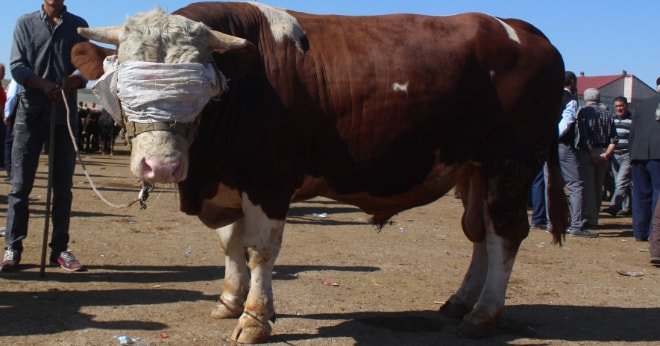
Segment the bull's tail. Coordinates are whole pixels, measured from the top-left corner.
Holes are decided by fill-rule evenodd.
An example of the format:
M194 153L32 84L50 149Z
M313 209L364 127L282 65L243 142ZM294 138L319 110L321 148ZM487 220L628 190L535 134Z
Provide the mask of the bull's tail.
M565 232L569 224L568 215L568 208L566 198L563 190L564 185L559 162L558 147L558 139L556 136L552 144L551 149L548 154L547 162L548 174L547 188L548 202L548 213L552 226L553 244L557 244L562 245L564 240Z

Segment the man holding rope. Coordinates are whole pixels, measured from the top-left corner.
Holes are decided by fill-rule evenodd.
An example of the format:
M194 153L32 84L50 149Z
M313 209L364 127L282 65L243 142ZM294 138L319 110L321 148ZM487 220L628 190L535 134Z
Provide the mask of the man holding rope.
M17 109L14 127L15 134L12 155L12 187L8 197L6 236L6 247L1 267L2 271L18 271L23 248L22 241L27 236L29 213L29 195L32 190L42 148L50 139L50 133L55 133L51 141L54 145L48 149L52 161L52 183L53 193L52 216L53 231L50 246L51 250L50 263L69 271L77 271L83 267L68 249L73 177L75 166L75 150L67 127L66 110L62 96L64 92L70 109L77 109L76 89L84 87L86 82L77 72L71 61L70 53L74 44L87 40L77 34L76 27L89 27L85 20L67 11L64 0L44 0L40 10L21 16L16 23L10 60L12 77L25 89ZM78 122L76 112L70 112L73 133L77 133ZM51 116L54 111L55 122L51 124Z

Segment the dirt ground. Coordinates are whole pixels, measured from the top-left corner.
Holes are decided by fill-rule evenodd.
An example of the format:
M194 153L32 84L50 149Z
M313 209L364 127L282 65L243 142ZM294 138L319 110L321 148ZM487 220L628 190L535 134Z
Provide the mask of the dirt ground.
M277 318L270 341L274 345L486 345L498 344L539 345L660 344L660 269L648 265L647 244L634 241L631 231L631 219L602 216L599 239L569 238L563 248L549 244L552 236L542 231L532 231L521 247L508 290L502 325L495 336L476 342L455 337L459 321L441 317L436 310L458 288L470 260L471 246L460 230L461 205L450 194L432 204L399 214L380 233L367 222L367 216L354 207L321 198L293 206L286 230L283 247L274 274L274 289ZM118 209L107 206L92 192L79 166L74 181L74 211L71 222L71 249L89 270L69 275L56 268L47 268L45 279L38 276L44 224L46 161L43 156L31 203L32 216L20 273L0 273L0 345L118 345L120 336L139 339L141 345L226 345L236 320L214 320L208 315L222 289L223 257L216 234L197 220L178 211L178 197L171 188L152 193L146 211L138 208ZM137 197L137 181L129 177L126 151L113 156L85 155L87 169L108 200L117 204L124 204ZM4 222L9 184L0 184L0 222ZM617 272L642 272L643 276L624 276Z

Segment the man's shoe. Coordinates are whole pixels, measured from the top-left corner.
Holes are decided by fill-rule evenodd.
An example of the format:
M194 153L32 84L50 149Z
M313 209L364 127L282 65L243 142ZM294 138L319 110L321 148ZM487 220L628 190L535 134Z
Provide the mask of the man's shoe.
M58 266L63 269L67 271L74 272L79 270L82 268L82 264L78 261L70 251L64 251L58 254L52 252L50 259L51 265Z
M530 227L533 229L540 230L546 230L547 226L546 224L534 224Z
M660 256L652 256L650 262L652 264L656 265L660 265Z
M17 250L11 249L6 249L4 253L3 260L0 266L1 271L16 271L19 269L19 265L21 258L21 252Z
M599 237L599 235L588 230L586 230L582 229L584 230L579 230L569 231L568 234L572 236L578 237L582 237L593 238Z
M630 216L632 215L630 211L623 210L619 210L621 211L616 212L616 216Z
M0 237L5 237L6 231L6 227L4 226L0 226Z
M614 217L617 216L617 211L610 207L603 209L602 211Z

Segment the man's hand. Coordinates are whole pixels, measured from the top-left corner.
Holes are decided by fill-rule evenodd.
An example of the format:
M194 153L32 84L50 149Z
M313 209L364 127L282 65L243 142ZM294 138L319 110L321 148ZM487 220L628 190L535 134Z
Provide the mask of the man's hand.
M81 81L79 77L75 76L67 76L60 81L61 89L65 91L66 94L68 95L71 90L75 90L76 89L81 85Z

